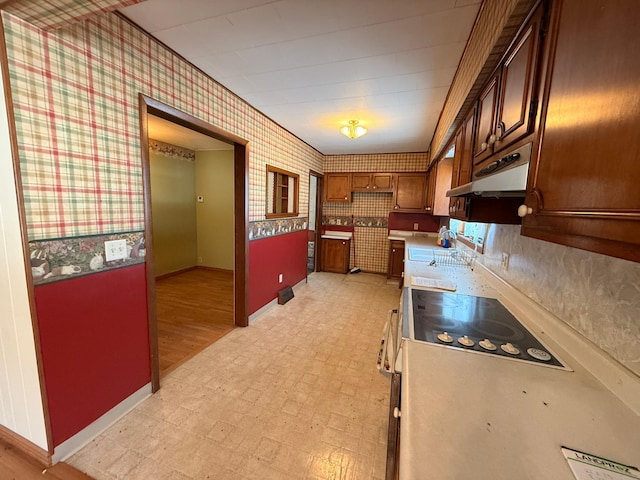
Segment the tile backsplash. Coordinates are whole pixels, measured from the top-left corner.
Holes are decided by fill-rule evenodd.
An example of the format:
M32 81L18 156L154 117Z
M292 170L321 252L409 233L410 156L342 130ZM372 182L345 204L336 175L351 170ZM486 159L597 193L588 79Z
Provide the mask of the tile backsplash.
M509 283L575 329L640 377L640 264L526 237L520 235L520 226L506 225L490 225L487 237L485 254L480 256L478 260ZM502 252L510 254L508 269L501 268Z

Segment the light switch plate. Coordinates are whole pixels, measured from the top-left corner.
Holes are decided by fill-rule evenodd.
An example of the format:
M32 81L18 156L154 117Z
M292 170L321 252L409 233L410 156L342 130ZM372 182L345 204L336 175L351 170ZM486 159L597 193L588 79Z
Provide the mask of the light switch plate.
M105 257L107 262L126 258L127 252L126 240L121 239L119 240L105 241Z

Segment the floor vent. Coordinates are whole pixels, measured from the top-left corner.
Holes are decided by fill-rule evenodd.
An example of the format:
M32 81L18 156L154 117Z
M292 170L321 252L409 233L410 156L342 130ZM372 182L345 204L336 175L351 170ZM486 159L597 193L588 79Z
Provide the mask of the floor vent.
M286 303L293 298L294 298L294 294L291 286L286 286L278 292L278 304L282 305Z

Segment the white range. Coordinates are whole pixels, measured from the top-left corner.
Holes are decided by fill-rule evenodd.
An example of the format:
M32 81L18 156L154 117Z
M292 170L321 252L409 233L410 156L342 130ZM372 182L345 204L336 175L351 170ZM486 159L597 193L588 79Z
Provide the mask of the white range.
M399 462L399 478L407 480L427 479L440 480L518 480L575 480L561 447L566 447L630 465L640 466L640 380L554 316L477 264L472 272L469 268L442 268L411 260L410 248L432 248L434 239L422 237L405 237L405 286L410 286L412 277L431 278L455 282L458 293L499 299L506 308L572 370L544 367L538 364L514 361L502 357L403 339L401 353L402 370L401 383ZM411 315L404 312L405 321L411 321Z

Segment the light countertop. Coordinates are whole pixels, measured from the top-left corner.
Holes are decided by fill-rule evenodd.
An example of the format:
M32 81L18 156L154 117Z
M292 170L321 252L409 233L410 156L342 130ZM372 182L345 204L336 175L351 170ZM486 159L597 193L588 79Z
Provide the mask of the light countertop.
M321 235L321 238L326 239L348 240L352 239L353 234L352 232L336 231L326 231L325 233Z
M437 232L406 231L400 230L390 230L388 236L388 240L396 240L405 241L415 239L427 241L432 242L435 246L435 242L437 238Z
M640 467L640 419L637 392L639 382L610 360L602 359L597 349L555 317L477 264L474 271L463 267L443 268L409 260L408 248L430 248L430 244L422 239L412 238L406 242L405 285L409 285L412 276L451 280L457 284L457 293L497 298L555 354L574 371L567 371L434 345L404 341L403 354L400 449L400 479L424 479L457 480L469 478L478 480L525 479L575 480L560 449L563 446ZM627 385L615 395L591 372L605 372L613 390L618 383Z

